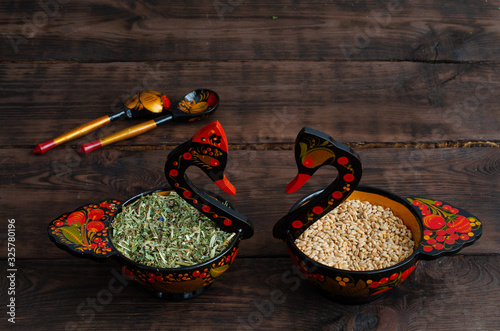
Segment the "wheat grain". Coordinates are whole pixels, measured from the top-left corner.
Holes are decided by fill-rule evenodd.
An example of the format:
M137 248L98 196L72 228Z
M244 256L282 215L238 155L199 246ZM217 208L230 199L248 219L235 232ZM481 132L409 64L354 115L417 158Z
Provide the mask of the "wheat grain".
M411 231L406 227L401 219L395 216L391 210L365 201L353 200L347 200L317 221L302 233L295 241L295 245L312 259L325 265L339 269L361 271L373 270L385 268L401 262L413 253L415 244L413 240Z

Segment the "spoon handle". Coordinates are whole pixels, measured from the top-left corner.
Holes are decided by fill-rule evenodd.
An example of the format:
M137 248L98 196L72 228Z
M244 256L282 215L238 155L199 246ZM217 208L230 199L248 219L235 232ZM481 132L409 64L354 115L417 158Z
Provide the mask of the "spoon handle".
M103 116L81 125L53 139L43 143L37 144L35 149L33 152L36 154L43 154L49 150L57 146L69 141L76 139L96 130L113 121L120 118L125 115L125 110L121 110L113 114Z
M33 152L36 154L43 154L49 150L61 144L80 137L85 135L109 123L111 118L107 115L106 115L79 126L53 139L43 143L37 144L35 149Z
M160 124L161 124L173 118L171 115L163 116L156 119L147 121L143 123L130 127L115 133L103 138L83 145L79 148L78 152L82 154L87 154L92 151L100 148L107 145L128 139L136 136L156 128Z

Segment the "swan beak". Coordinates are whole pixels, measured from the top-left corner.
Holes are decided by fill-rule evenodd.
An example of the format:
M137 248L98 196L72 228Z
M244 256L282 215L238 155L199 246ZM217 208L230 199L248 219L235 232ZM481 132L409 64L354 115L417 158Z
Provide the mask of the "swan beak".
M235 188L229 181L226 177L225 174L223 178L223 179L215 181L214 182L215 184L225 192L231 195L235 195L236 194L236 190Z
M289 194L294 192L303 186L311 177L310 175L304 174L299 173L286 187L286 193Z

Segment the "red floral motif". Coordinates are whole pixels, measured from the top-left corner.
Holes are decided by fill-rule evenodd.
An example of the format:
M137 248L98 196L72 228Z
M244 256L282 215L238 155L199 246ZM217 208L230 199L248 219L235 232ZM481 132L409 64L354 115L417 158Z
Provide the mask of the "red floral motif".
M105 226L105 217L111 217L116 211L115 206L121 203L116 200L108 200L97 204L90 204L82 207L77 210L67 214L62 215L59 219L54 220L53 225L49 227L51 231L50 235L59 243L66 246L72 250L79 253L86 252L96 255L108 255L112 250L106 241L107 233Z
M91 232L98 232L104 229L105 226L103 222L101 221L90 221L87 225L87 230Z
M355 176L351 174L346 174L346 176L345 174L343 178L346 182L350 182L354 180L355 178Z
M341 165L347 165L349 161L348 158L343 156L344 157L340 157L337 162Z
M232 264L237 254L239 248L238 248L232 253L231 262Z
M318 206L314 207L312 211L314 212L312 213L319 214L323 212L323 208L321 206Z
M111 204L105 201L105 202L100 203L100 205L98 206L109 209L113 209L114 208L114 204Z
M444 218L442 216L438 215L428 215L423 218L424 227L425 226L430 229L438 229L442 228L445 224L446 223Z
M164 94L163 96L162 94L161 99L163 106L164 109L169 110L171 106L170 101Z
M417 206L421 213L424 217L422 218L424 227L422 245L423 251L428 252L444 250L449 251L457 248L472 237L475 231L480 231L481 223L473 217L468 218L460 214L460 210L450 205L445 204L441 201L436 201L419 198L417 199L410 199L413 205Z
M101 209L92 209L88 214L88 218L92 220L98 220L104 217L104 211Z
M125 274L129 279L133 280L135 277L134 273L129 270L124 266L122 268L123 273L125 273Z
M67 217L66 221L68 225L80 225L85 223L86 219L85 214L81 211L77 211L72 213Z
M461 236L460 234L460 239L464 240L468 240L470 237L466 234L462 234Z
M313 274L312 273L308 274L309 277L313 279L317 280L321 282L324 282L325 280L324 276L318 273L319 274Z
M467 233L471 231L471 225L468 219L462 215L458 215L456 220L448 223L448 226L457 232L462 233Z
M318 273L310 273L300 265L300 269L310 281L320 286L329 286L328 284L332 281L338 284L338 287L334 287L334 291L341 295L345 290L348 296L355 295L354 293L357 293L361 295L375 295L391 289L406 279L415 269L416 265L415 265L402 272L395 272L388 277L383 277L379 280L375 281L369 279L365 281L361 279L353 279L344 275L339 275L334 278L326 277ZM291 258L296 257L293 254Z
M335 199L341 199L343 195L342 192L338 191L334 191L336 192L333 192L332 197Z
M401 282L403 281L412 273L416 266L412 266L412 267L404 271L401 275Z
M315 164L314 163L313 159L309 158L305 158L303 162L303 165L306 167L311 167Z

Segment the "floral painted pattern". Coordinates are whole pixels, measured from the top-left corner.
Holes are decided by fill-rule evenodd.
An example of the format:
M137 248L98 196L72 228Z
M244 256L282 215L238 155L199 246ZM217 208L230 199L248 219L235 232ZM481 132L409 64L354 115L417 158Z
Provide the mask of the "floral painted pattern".
M204 91L201 93L199 93L199 101L194 98L188 97L180 101L178 104L179 109L186 113L192 114L196 114L201 113L212 107L216 105L218 101L217 96L209 91Z
M358 277L354 278L348 274L339 273L333 277L326 276L320 273L308 272L304 263L299 263L297 257L292 254L292 257L295 263L304 274L308 280L318 287L323 289L336 295L350 297L361 297L375 295L388 291L402 282L412 273L419 262L405 270L399 271L395 271L388 277L377 278L377 275L375 274L367 279L363 279Z
M162 291L166 293L180 293L193 291L201 287L210 285L213 282L225 272L233 262L238 251L238 245L234 245L236 246L224 256L214 262L209 266L205 266L201 268L191 268L190 271L176 272L171 269L148 270L140 267L135 267L129 264L122 266L123 272L131 279L144 286L158 291Z
M463 245L472 243L482 234L482 223L475 217L466 212L441 201L421 198L408 198L408 200L421 215L423 226L423 236L420 245L423 251L429 255L436 255L445 252L452 252L460 249Z
M50 223L48 229L49 235L55 242L63 245L74 252L90 254L96 256L109 256L113 250L110 244L108 229L108 224L117 211L117 209L121 202L114 200L109 200L96 204L92 204L84 206L70 213L64 214Z

